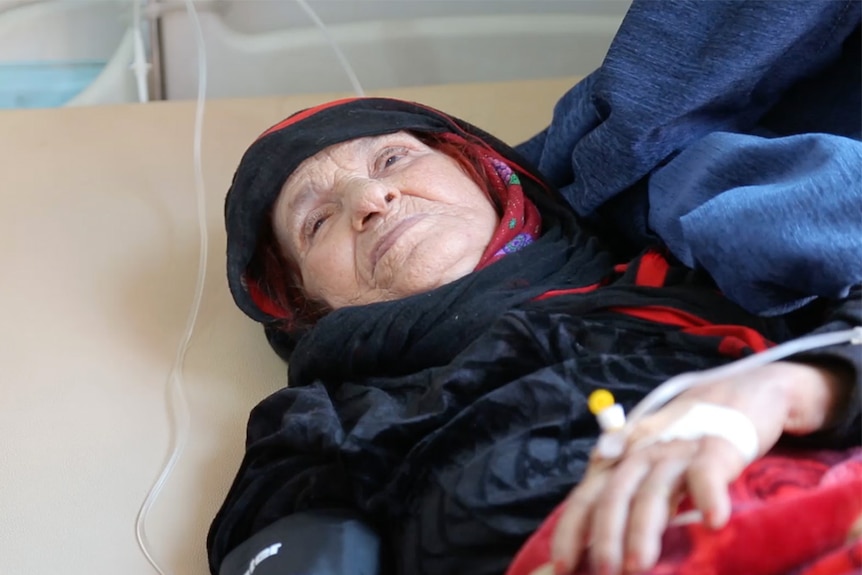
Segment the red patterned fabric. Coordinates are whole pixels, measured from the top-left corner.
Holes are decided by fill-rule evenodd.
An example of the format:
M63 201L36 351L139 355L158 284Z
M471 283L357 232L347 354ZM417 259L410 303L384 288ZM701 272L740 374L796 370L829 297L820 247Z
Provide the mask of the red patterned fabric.
M533 202L524 194L519 177L509 165L501 158L484 153L482 159L487 165L486 172L489 176L491 191L501 203L504 211L499 225L476 268L481 269L493 263L508 254L519 250L533 242L541 234L541 215Z
M662 555L657 565L647 573L652 575L846 575L862 573L862 448L842 452L826 451L795 453L774 452L752 463L730 488L733 510L728 526L713 532L696 521L685 522L686 507L681 508L677 521L668 528L663 538ZM557 508L522 548L508 570L506 575L528 575L550 561L550 538L562 508ZM577 575L589 573L588 568L582 564Z

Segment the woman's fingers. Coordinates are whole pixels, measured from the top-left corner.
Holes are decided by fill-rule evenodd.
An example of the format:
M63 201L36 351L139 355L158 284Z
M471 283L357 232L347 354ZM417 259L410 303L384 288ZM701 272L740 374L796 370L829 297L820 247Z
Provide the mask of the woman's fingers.
M648 458L640 456L630 456L619 463L613 474L608 478L606 486L594 504L595 508L592 517L590 532L592 545L590 557L594 572L601 575L618 574L623 558L623 546L629 515L629 506L642 481L650 471L650 462Z
M705 524L714 529L722 528L729 519L731 512L729 485L741 472L745 465L743 457L729 442L717 437L706 437L701 440L701 450L694 458L688 469L686 482L688 491L694 505L703 515Z
M717 529L725 524L730 514L728 485L741 471L746 462L730 442L718 437L707 437L696 441L681 440L650 445L631 451L613 467L593 468L568 498L556 526L551 545L552 556L557 574L572 573L583 555L588 537L591 542L590 558L595 574L608 575L619 573L623 567L628 572L642 571L653 567L660 556L662 536L681 493L688 492L710 526Z
M728 484L742 469L744 462L733 446L721 438L706 438L698 441L677 441L655 444L629 454L613 471L599 497L595 500L590 529L592 542L591 561L595 572L601 574L616 574L623 568L628 572L638 572L654 567L661 553L661 539L681 493L689 491L699 507L717 528L725 523L730 513Z
M586 545L586 540L594 502L602 488L607 475L606 471L593 469L587 474L582 482L566 499L563 511L557 522L551 541L551 556L557 575L564 575L573 572L582 555Z
M678 499L678 494L683 490L687 469L688 457L661 460L652 467L651 471L643 481L630 506L630 515L625 542L625 567L627 572L635 572L649 569L657 562L661 549L661 538Z

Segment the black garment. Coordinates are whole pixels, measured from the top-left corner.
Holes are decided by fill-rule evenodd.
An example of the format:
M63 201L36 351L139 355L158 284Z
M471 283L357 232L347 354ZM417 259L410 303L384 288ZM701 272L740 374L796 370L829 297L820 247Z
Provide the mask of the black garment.
M273 521L299 511L352 507L384 537L389 572L410 574L503 573L517 548L580 479L598 430L586 407L586 396L597 387L609 388L628 409L645 393L675 373L712 367L729 359L718 351L719 339L686 335L680 328L634 318L612 309L622 306L675 308L717 323L754 326L779 342L788 336L784 322L749 317L719 295L688 273L680 270L669 288L633 287L637 264L612 284L592 292L524 302L499 314L484 331L447 359L439 355L420 370L421 342L458 336L444 320L413 338L397 325L401 316L394 312L384 326L384 313L355 309L332 315L330 325L315 333L312 353L305 354L302 342L291 365L293 387L279 391L255 408L249 423L249 448L236 482L211 534L210 548L214 569L227 551ZM419 305L405 321L415 325L437 310ZM364 320L377 323L364 332L336 328L357 325ZM454 305L442 319L468 312L469 306ZM401 335L384 342L387 328ZM395 374L403 365L411 365L411 373Z
M289 385L260 403L250 415L246 455L229 493L210 530L207 543L212 573L218 573L226 555L253 535L293 516L299 526L322 510L354 510L348 521L360 520L382 537L381 572L405 574L502 574L518 548L580 478L599 429L586 407L586 396L596 388L609 389L628 410L651 389L677 373L711 367L731 360L731 331L705 334L702 325L742 326L748 335L735 350L747 354L762 336L776 343L800 335L843 313L847 322L862 323L862 310L855 300L805 310L806 314L767 319L752 316L722 296L707 277L672 263L650 250L623 267L558 199L520 169L525 192L543 214L543 234L535 243L451 284L408 299L334 311L299 340L289 365ZM822 438L823 445L856 442L860 434L857 408L840 431ZM296 546L323 546L322 542L290 532ZM512 152L493 139L491 146L512 159ZM280 574L300 574L286 562ZM419 117L435 113L423 107L414 108ZM244 290L237 278L231 287Z

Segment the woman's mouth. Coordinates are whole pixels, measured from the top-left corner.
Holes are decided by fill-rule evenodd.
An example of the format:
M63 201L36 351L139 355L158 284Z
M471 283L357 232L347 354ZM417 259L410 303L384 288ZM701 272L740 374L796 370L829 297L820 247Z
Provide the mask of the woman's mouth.
M388 231L382 234L374 246L371 252L371 264L372 276L375 273L377 264L380 260L405 232L424 217L420 215L414 215L403 219Z

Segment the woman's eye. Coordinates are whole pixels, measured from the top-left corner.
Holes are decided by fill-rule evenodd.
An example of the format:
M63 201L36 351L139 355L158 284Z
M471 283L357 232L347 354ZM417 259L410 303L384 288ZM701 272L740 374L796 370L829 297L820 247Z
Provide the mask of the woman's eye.
M306 226L306 235L309 237L314 237L319 230L328 218L330 216L323 214L318 215L314 215L308 219Z
M324 223L326 218L322 217L317 219L313 222L312 233L312 235L316 233Z
M378 169L382 171L390 167L403 158L406 154L406 149L400 148L388 148L380 155L380 159L378 162Z
M387 158L385 162L383 166L388 168L400 159L400 155L392 155L388 157Z

